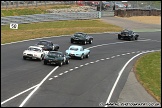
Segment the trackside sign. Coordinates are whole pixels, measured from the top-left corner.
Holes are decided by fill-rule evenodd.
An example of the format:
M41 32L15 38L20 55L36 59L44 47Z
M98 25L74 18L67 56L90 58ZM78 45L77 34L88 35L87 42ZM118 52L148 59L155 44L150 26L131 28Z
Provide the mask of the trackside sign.
M18 24L16 23L10 23L10 29L18 29Z

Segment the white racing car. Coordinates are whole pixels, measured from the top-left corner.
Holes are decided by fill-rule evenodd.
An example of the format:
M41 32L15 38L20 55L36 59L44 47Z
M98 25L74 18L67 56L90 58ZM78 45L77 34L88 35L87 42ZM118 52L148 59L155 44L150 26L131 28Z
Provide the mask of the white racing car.
M50 51L44 51L41 47L35 46L29 46L28 49L23 52L23 59L26 60L26 58L35 59L43 60L45 55Z

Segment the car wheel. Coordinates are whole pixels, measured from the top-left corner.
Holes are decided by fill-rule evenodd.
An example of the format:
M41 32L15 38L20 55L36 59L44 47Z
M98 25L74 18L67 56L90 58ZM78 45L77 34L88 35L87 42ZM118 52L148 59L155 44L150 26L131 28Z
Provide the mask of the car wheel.
M93 41L91 38L89 42L91 45Z
M48 62L44 61L44 65L47 65L47 63Z
M60 68L63 64L63 61L62 60L59 64Z
M57 52L59 49L59 47L57 47Z
M83 55L81 55L80 60L82 60L84 58Z
M118 36L118 39L121 39L121 36Z
M138 37L136 37L135 40L138 40Z
M71 38L71 43L73 43L74 42Z
M87 40L83 41L83 43L85 46L87 42L85 41Z
M86 56L86 58L89 58L89 52Z
M26 60L26 58L27 57L23 56L23 59Z
M128 40L133 41L136 39L133 37L132 37Z
M69 64L69 59L67 59L66 62L66 64Z
M43 55L41 55L40 61L44 60L43 59Z

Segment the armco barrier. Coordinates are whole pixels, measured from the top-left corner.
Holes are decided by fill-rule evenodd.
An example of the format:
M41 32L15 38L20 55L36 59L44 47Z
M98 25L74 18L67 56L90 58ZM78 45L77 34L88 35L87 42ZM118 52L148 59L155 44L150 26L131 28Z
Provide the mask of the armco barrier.
M100 18L100 12L67 12L69 13L65 12L61 12L63 13L56 13L40 14L29 15L15 16L1 17L1 25L6 25L12 23L16 23L20 24L27 23L40 22L49 21L64 20L71 20L86 19L96 19Z

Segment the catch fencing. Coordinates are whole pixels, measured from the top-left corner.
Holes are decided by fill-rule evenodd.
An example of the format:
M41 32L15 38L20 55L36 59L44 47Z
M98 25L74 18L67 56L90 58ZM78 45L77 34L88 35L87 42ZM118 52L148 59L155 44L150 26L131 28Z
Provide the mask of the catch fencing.
M60 13L56 13L40 14L29 15L15 16L1 17L1 25L7 25L11 23L23 24L28 23L44 22L47 21L56 21L60 20L58 21L65 20L78 20L85 19L83 20L88 19L97 19L101 17L101 13L99 12L72 12L66 13L68 12L64 12Z

